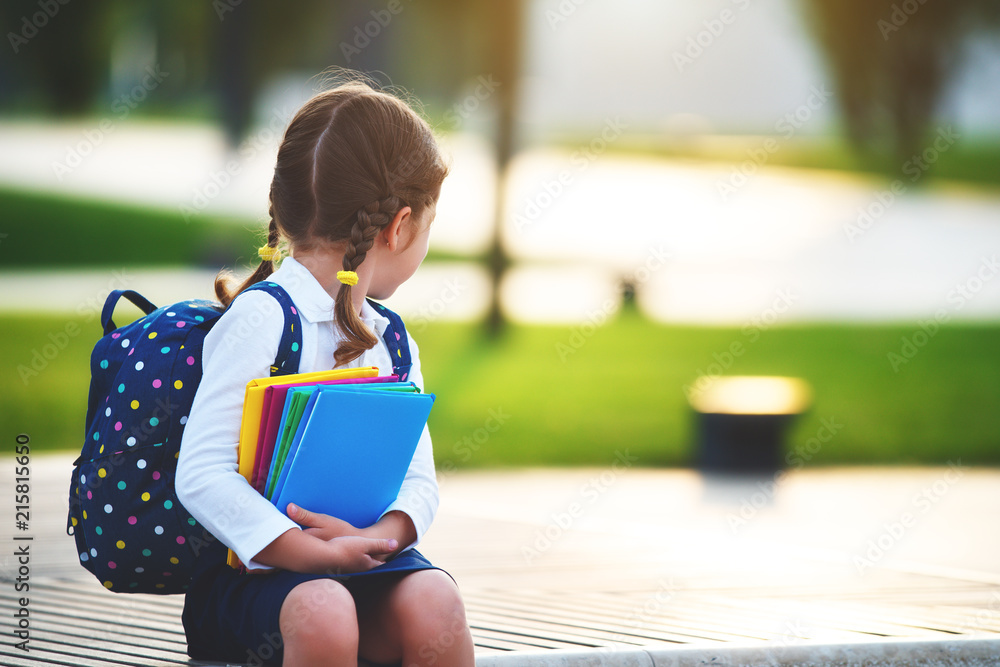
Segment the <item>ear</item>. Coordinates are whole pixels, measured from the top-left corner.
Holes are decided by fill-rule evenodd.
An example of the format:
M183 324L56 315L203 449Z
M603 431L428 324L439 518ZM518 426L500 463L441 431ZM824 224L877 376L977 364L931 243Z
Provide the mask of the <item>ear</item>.
M378 239L379 243L385 243L391 252L395 252L400 242L402 233L406 226L410 224L410 218L412 211L411 206L403 206L397 213L392 220L380 233Z

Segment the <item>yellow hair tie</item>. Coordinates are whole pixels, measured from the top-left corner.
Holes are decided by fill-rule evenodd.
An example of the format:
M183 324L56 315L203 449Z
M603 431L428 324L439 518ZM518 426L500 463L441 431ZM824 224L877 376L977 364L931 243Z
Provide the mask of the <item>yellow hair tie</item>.
M274 248L267 246L262 246L258 251L259 257L264 261L269 261L273 262L278 261L281 257L281 252L278 248Z
M338 271L336 275L337 279L344 284L352 286L358 284L358 276L356 272L352 271Z

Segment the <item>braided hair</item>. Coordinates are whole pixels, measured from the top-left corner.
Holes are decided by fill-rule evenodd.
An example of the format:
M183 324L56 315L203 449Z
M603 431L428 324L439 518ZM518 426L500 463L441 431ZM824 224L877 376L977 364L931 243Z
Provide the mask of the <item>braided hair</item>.
M279 148L271 187L267 247L277 249L283 237L295 248L305 250L326 242L344 247L343 270L357 271L379 234L405 205L411 207L410 225L421 218L424 210L435 203L448 170L429 125L404 102L361 81L352 81L315 95L298 111L287 128ZM342 284L335 298L334 316L345 336L333 358L336 366L350 362L378 343L374 333L363 323L352 305L350 285ZM274 273L274 261L262 260L254 273L235 290L225 273L216 278L216 295L227 306L239 292Z
M379 233L392 221L396 212L404 206L397 197L392 195L371 203L358 210L343 260L343 269L347 271L356 271L365 258ZM342 283L336 299L335 316L347 335L347 340L335 353L335 363L339 365L359 356L364 350L369 349L377 343L376 337L360 319L354 309L350 297L351 285Z
M262 258L261 262L251 276L237 289L233 290L232 285L233 279L231 273L227 271L222 271L216 276L214 287L217 298L224 306L228 306L239 293L248 287L269 277L274 271L276 260ZM274 218L273 205L268 208L270 218L267 236L267 247L277 251L280 241L280 233Z

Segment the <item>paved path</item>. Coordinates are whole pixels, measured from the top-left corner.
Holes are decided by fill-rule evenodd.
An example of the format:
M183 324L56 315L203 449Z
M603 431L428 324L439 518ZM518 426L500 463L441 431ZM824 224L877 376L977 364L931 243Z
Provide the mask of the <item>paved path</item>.
M1000 536L992 529L1000 509L1000 471L962 468L804 470L769 479L706 478L692 471L630 468L624 455L615 466L612 452L606 469L455 472L441 476L442 509L420 549L455 576L464 591L482 665L490 655L534 655L533 651L556 649L548 658L570 659L562 650L597 650L605 664L646 664L657 655L698 657L698 651L761 650L807 656L817 642L836 652L856 643L874 651L900 651L900 642L987 639L986 643L959 642L957 655L971 663L986 650L1000 654ZM107 593L76 563L72 540L65 536L65 492L72 456L36 456L32 464L32 576L37 591L32 613L39 632L35 647L47 647L67 596L120 617L140 603L134 598ZM179 599L141 598L141 606L158 619L155 625L179 651ZM12 498L13 461L7 458L0 479L0 497ZM9 582L17 569L9 548L3 546L0 579ZM0 581L0 605L13 608L13 585ZM0 525L0 541L13 545L13 515ZM0 627L12 623L5 610Z
M618 308L618 283L624 276L637 285L640 307L653 319L669 322L744 324L753 318L786 321L912 321L942 312L949 320L997 320L1000 307L1000 191L930 182L920 170L897 183L837 172L780 168L748 160L742 165L635 158L606 152L534 149L516 156L508 182L504 241L515 261L504 289L504 305L516 317L531 321L583 321ZM108 132L96 132L94 122L50 124L1 121L0 126L0 184L81 196L117 199L176 211L204 210L263 222L278 136L266 127L252 134L238 151L227 151L219 129L199 125L116 122ZM443 190L432 239L433 247L467 254L481 251L490 240L496 175L485 142L473 134L453 134L443 142L454 160ZM398 310L441 307L455 300L443 281L424 280L389 303ZM455 277L465 284L451 318L477 317L488 294L482 274L463 266ZM43 304L52 292L36 292L26 299ZM14 289L0 277L0 293ZM70 169L57 168L78 153Z

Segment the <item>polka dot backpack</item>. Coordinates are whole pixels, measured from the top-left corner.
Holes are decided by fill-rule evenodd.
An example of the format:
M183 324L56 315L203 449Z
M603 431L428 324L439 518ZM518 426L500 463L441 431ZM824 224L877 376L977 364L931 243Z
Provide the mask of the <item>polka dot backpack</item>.
M86 438L80 457L76 461L70 485L68 531L74 535L80 563L112 591L169 594L185 591L196 555L215 539L190 516L177 500L173 483L182 432L202 374L201 359L203 339L221 314L216 303L196 299L158 308L134 291L116 290L109 295L102 314L103 336L92 352ZM298 316L288 295L276 283L260 282L248 289L266 291L278 300L286 323L272 375L294 373L298 368L301 334ZM115 306L123 296L147 314L140 319L118 329L112 320Z
M109 294L101 317L104 335L93 350L85 445L75 463L70 485L67 533L74 535L79 561L111 591L162 594L184 593L197 555L216 540L178 502L173 483L182 432L202 373L201 358L203 339L221 314L219 303L195 300L158 308L136 292L117 290ZM274 296L284 315L285 327L271 375L291 374L298 371L301 341L298 313L286 292L275 283L264 281L247 289L264 291ZM391 322L382 336L393 361L393 373L405 381L412 367L406 330L398 314L369 299L369 303ZM115 306L123 296L147 315L118 329L112 320Z

